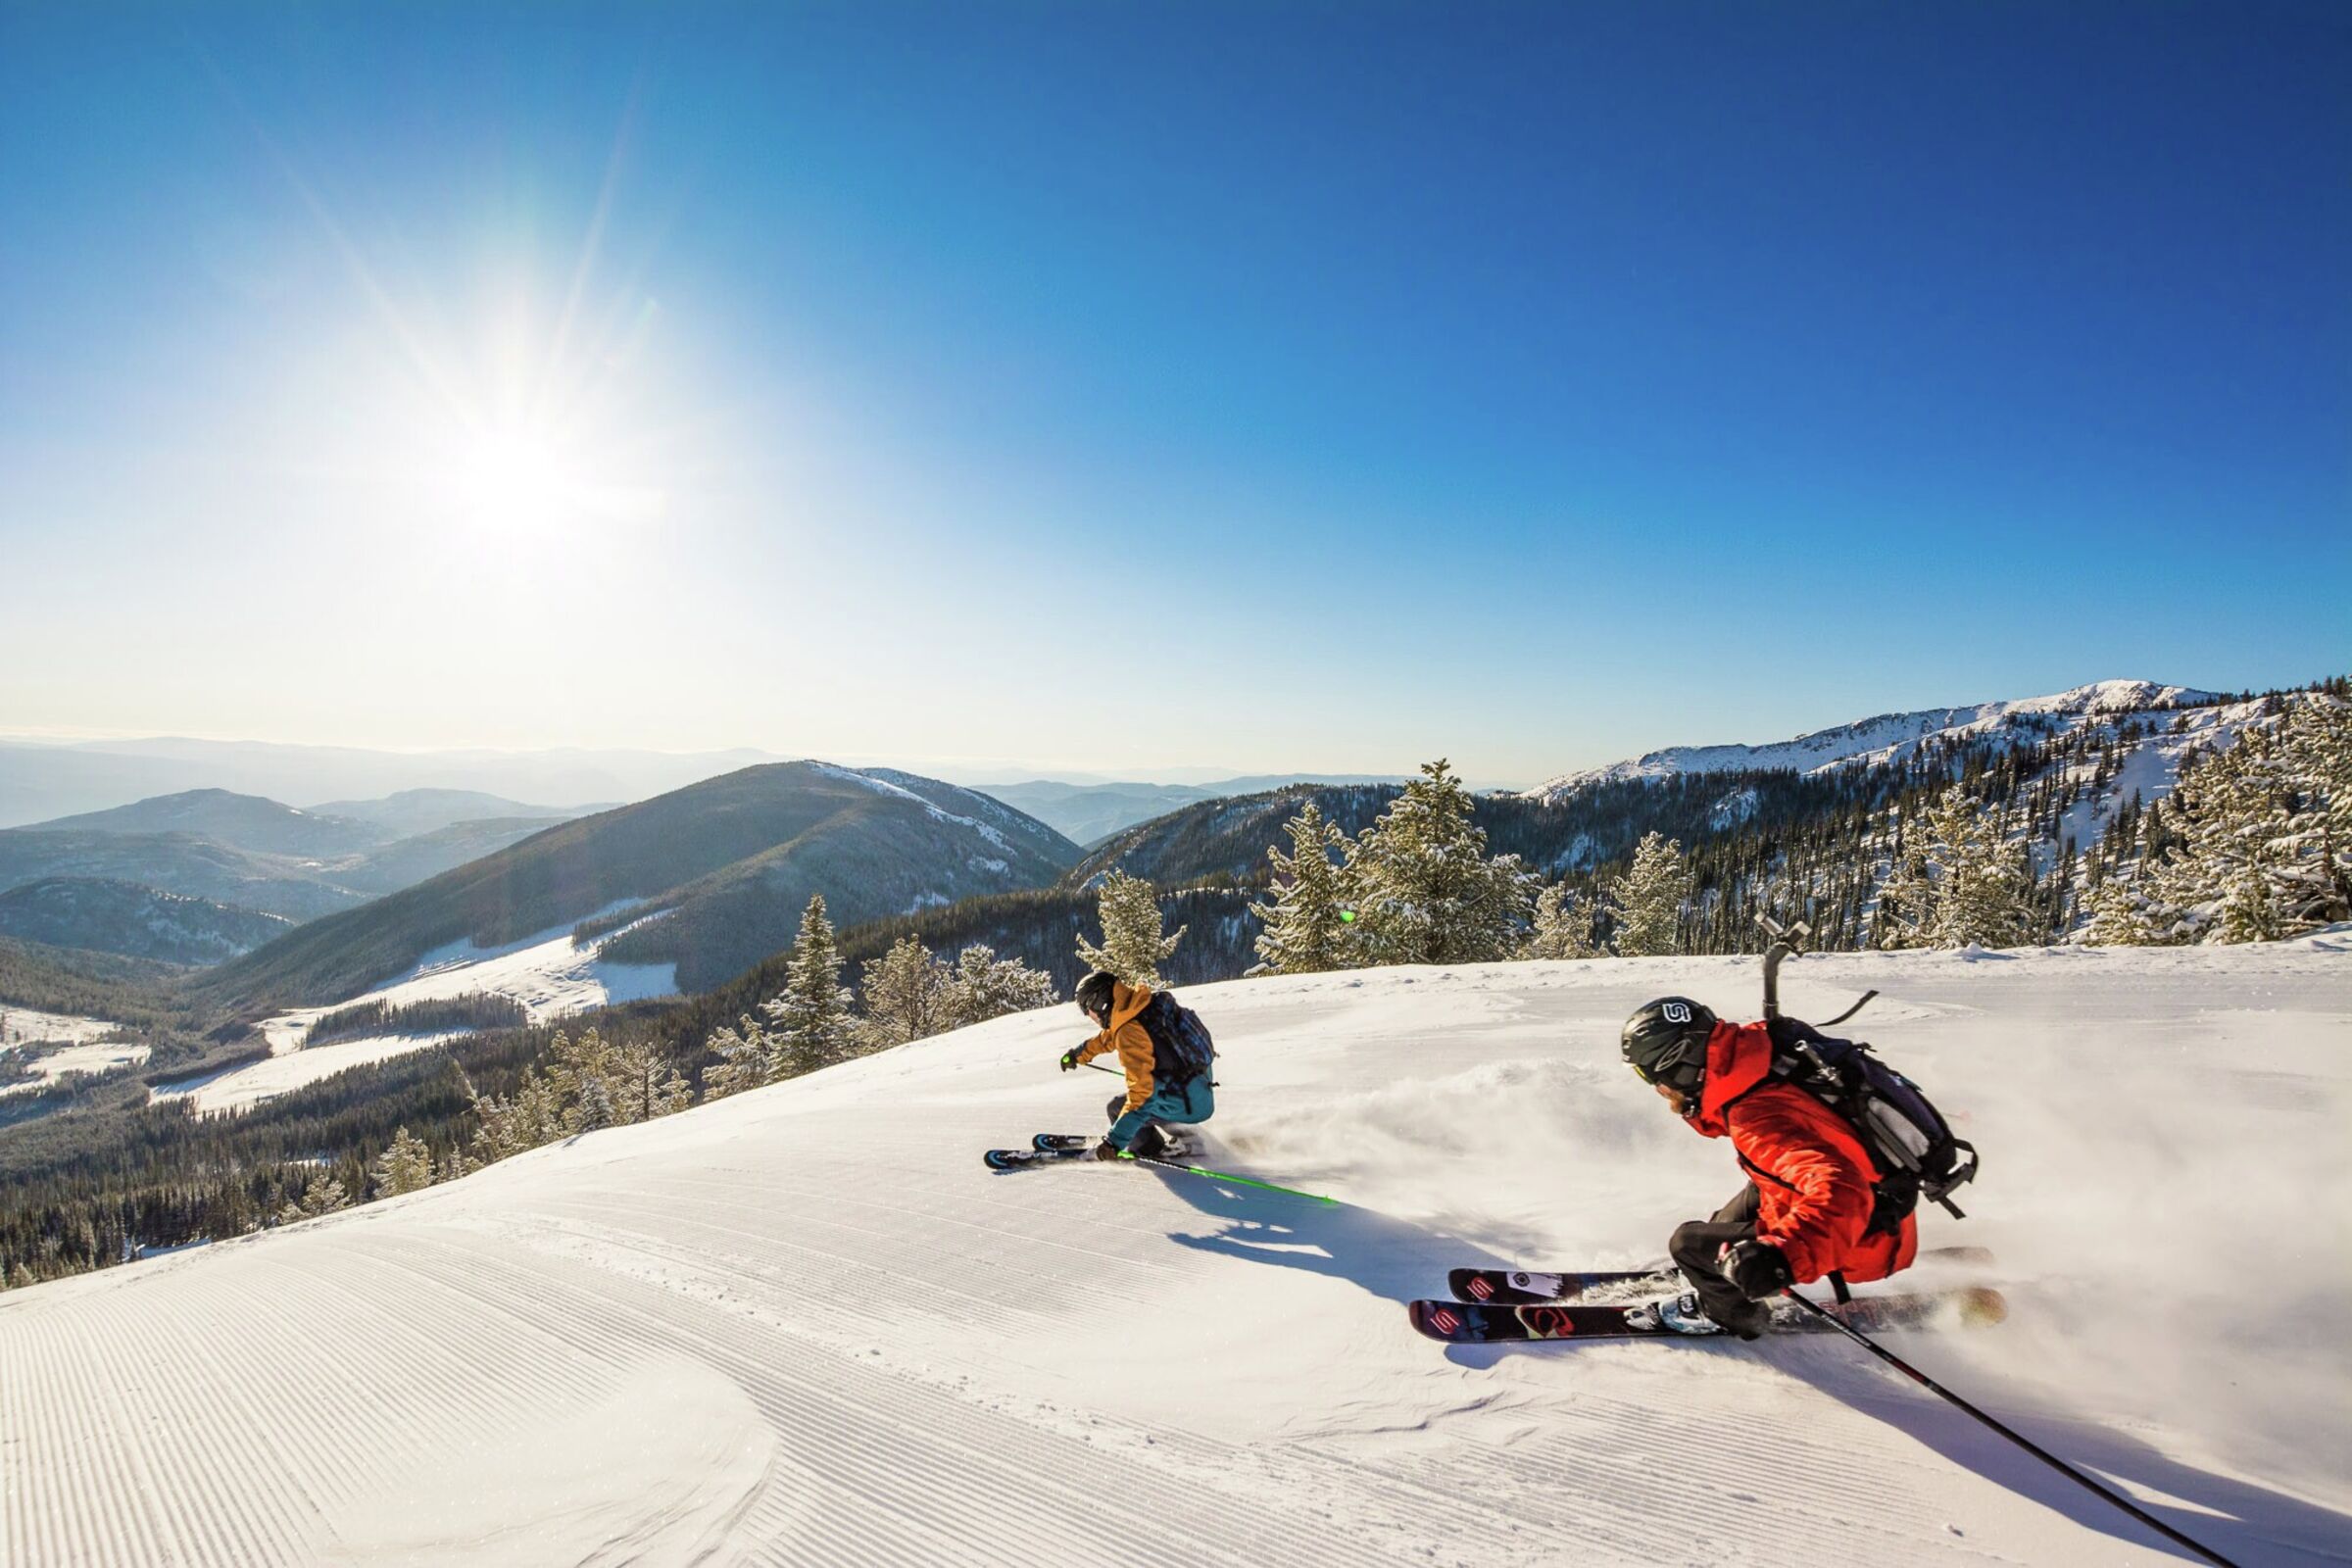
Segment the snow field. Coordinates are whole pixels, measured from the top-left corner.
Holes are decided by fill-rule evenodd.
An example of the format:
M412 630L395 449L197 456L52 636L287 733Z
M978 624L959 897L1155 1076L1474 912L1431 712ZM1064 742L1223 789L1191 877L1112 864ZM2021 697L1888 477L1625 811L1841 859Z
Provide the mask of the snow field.
M121 1024L102 1019L41 1011L0 1004L0 1049L41 1043L86 1044L101 1041L122 1028Z
M312 1023L333 1011L377 1001L394 1006L477 993L505 995L521 1004L536 1024L611 1004L674 995L675 964L619 964L598 957L604 943L644 922L639 920L583 949L573 948L570 924L502 947L482 951L464 941L427 954L406 976L346 1002L275 1014L257 1025L270 1042L272 1058L159 1092L157 1099L189 1099L204 1113L239 1110L351 1068L430 1048L465 1031L363 1036L306 1048L301 1044Z
M1413 1336L1399 1306L1459 1263L1612 1264L1656 1258L1674 1222L1714 1208L1740 1182L1727 1145L1690 1136L1615 1059L1616 1027L1635 1004L1673 991L1752 1015L1753 960L1677 959L1384 970L1188 989L1225 1052L1204 1162L1336 1196L1335 1207L1124 1164L988 1173L982 1148L1099 1126L1112 1078L1053 1068L1085 1028L1069 1007L996 1021L655 1123L578 1138L418 1196L0 1298L0 1555L5 1562L1546 1563L2151 1563L2176 1553L1836 1338L1451 1349ZM1784 971L1789 1010L1824 1017L1872 985L1887 992L1851 1026L1927 1085L1985 1152L1966 1224L1928 1214L1925 1239L1994 1247L2013 1317L1992 1331L1894 1337L1901 1353L2244 1563L2319 1564L2352 1557L2352 1360L2337 1322L2352 1280L2342 1128L2352 1086L2352 933L2259 949L1806 957Z

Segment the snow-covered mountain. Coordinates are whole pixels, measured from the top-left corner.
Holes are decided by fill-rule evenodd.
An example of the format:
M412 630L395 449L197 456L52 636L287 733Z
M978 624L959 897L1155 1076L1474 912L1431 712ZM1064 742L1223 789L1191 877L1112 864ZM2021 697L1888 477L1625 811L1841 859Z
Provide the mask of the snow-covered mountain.
M980 1150L1100 1124L1102 1089L1053 1070L1082 1028L1069 1008L1005 1018L648 1124L580 1136L426 1192L212 1247L0 1295L0 1557L12 1562L1277 1564L2050 1563L2098 1568L2180 1560L2140 1528L1836 1338L1447 1350L1409 1332L1401 1304L1465 1263L1632 1265L1657 1257L1674 1222L1714 1208L1740 1179L1724 1145L1690 1136L1616 1061L1616 1030L1629 1007L1663 991L1752 1010L1754 962L1721 958L1386 969L1192 989L1224 1053L1207 1163L1334 1196L1330 1206L1183 1174L1092 1163L995 1177ZM2261 948L1808 956L1783 976L1791 1010L1820 1016L1876 986L1867 1034L1957 1116L1985 1158L1965 1224L1928 1214L1929 1241L1989 1246L2013 1311L2000 1328L1891 1337L1925 1370L2242 1564L2315 1565L2352 1556L2352 1355L2338 1327L2352 1254L2313 1239L2312 1218L2352 1210L2340 1131L2352 1109L2352 934Z
M1845 765L1892 761L1938 741L1959 741L2014 726L2042 738L2071 730L2082 721L2220 703L2218 694L2143 681L2107 680L2047 696L1882 715L1766 745L1674 746L1634 759L1561 774L1526 792L1531 798L1557 803L1594 782L1756 769L1788 769L1802 773Z

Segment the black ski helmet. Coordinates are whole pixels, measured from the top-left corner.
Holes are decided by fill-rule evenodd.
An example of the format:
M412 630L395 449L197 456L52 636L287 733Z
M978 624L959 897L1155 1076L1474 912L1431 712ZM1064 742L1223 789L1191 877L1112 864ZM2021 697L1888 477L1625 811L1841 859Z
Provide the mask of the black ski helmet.
M1116 977L1106 971L1098 970L1089 974L1079 982L1075 994L1077 1003L1090 1016L1106 1017L1112 1003L1112 990Z
M1708 1040L1718 1019L1709 1007L1687 998L1669 996L1642 1005L1627 1020L1621 1035L1621 1055L1648 1084L1669 1086L1695 1102L1704 1079Z

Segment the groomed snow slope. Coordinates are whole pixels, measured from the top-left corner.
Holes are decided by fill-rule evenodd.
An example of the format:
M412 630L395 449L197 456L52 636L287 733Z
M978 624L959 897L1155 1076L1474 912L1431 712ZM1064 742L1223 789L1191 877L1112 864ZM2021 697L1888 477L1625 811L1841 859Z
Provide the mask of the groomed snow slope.
M1453 1350L1411 1335L1398 1301L1438 1290L1452 1263L1635 1263L1738 1184L1728 1147L1692 1137L1615 1062L1615 1028L1634 1004L1667 990L1752 1011L1753 962L1699 959L1390 970L1194 989L1226 1053L1211 1160L1341 1197L1334 1208L1130 1165L988 1174L981 1149L1097 1125L1111 1079L1053 1070L1079 1032L1068 1008L1003 1020L647 1126L589 1135L439 1189L309 1224L0 1298L0 1556L12 1563L775 1562L849 1564L2153 1563L2169 1548L1834 1338ZM1987 1159L1965 1225L1931 1215L1930 1240L1992 1246L2015 1311L1997 1330L1898 1336L1904 1353L2247 1564L2352 1558L2347 1117L2352 1089L2352 933L2264 949L1808 957L1787 974L1790 1008L1820 1016L1877 985L1868 1033L1967 1119Z

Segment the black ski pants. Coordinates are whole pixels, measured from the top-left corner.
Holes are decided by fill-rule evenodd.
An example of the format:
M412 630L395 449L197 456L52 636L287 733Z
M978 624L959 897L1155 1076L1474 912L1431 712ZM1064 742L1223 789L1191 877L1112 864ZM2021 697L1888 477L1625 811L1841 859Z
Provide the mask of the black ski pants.
M1708 1220L1687 1222L1678 1227L1669 1241L1669 1253L1699 1298L1702 1310L1719 1324L1736 1329L1769 1312L1752 1301L1718 1268L1718 1256L1723 1247L1755 1238L1760 1192L1752 1181Z

